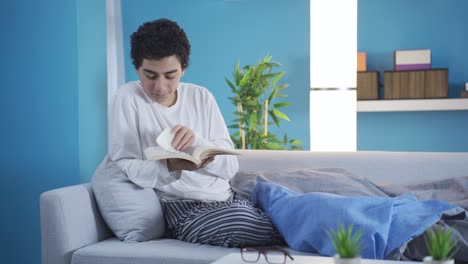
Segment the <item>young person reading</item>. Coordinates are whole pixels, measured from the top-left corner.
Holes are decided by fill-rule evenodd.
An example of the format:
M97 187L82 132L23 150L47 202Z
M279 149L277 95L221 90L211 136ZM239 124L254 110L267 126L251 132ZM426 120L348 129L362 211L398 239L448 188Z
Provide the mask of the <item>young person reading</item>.
M181 151L202 143L220 148L233 150L234 148L224 120L213 95L205 88L194 84L180 82L189 64L190 45L185 33L175 22L165 19L160 19L142 24L131 36L131 58L140 80L125 84L117 90L113 97L109 110L109 153L104 162L113 162L135 184L144 188L154 188L158 193L164 212L170 237L189 242L234 247L277 244L283 241L265 213L246 200L236 200L228 181L238 172L238 163L236 155L223 155L205 158L198 164L182 159L173 158L158 160L147 160L143 151L149 147L156 147L155 138L168 127L173 135L171 144L174 149Z

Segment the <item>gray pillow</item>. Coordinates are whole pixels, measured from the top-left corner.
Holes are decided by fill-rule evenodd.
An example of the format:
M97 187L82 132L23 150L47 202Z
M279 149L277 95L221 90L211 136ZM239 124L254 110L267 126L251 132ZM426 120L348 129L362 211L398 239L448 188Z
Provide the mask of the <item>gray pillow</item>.
M315 169L309 168L294 168L290 169L261 170L255 171L240 171L231 179L230 184L236 194L236 198L243 199L249 199L253 189L258 182L272 182L288 188L299 193L318 192L323 192L339 194L345 196L388 196L370 181L365 178L354 175L350 172L341 168L319 168Z
M157 195L154 189L148 189L142 188L131 182L125 174L107 155L106 157L97 169L93 177L92 182L94 192L102 217L109 227L118 238L125 242L139 242L151 240L163 236L165 229L165 221L161 206Z

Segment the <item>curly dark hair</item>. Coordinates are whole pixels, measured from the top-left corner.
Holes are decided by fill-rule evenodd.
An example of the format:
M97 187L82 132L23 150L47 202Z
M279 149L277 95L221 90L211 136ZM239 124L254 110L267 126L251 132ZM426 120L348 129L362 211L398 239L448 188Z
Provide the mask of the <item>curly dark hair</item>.
M176 22L164 18L148 22L141 25L136 32L131 35L131 56L134 67L138 70L140 67L144 59L159 60L165 57L175 55L181 64L183 70L189 66L190 45L189 41L184 31Z

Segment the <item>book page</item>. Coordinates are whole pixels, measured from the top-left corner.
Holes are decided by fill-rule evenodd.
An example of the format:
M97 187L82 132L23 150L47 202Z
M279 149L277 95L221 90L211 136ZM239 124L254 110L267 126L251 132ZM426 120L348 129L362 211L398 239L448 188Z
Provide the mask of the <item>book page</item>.
M164 149L168 151L179 153L181 153L181 151L179 151L174 148L173 148L171 144L174 137L174 136L172 133L170 128L167 128L163 130L157 138L156 141L159 146Z
M154 160L169 159L174 158L185 159L197 164L201 161L198 160L186 153L178 151L176 152L168 151L164 149L161 147L149 147L144 150L144 153L148 160Z
M234 150L228 149L218 148L211 146L204 146L196 145L198 146L194 146L191 155L198 158L198 159L202 160L208 157L219 155L238 155L238 153Z

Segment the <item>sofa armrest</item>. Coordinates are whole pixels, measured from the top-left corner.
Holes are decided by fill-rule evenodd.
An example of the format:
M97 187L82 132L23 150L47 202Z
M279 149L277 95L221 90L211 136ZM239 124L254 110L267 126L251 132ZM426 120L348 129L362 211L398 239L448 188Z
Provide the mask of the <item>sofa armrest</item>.
M41 246L42 260L42 264L70 264L72 255L75 250L87 245L92 244L112 236L112 234L102 219L95 200L91 184L87 183L53 190L42 193L40 197Z

